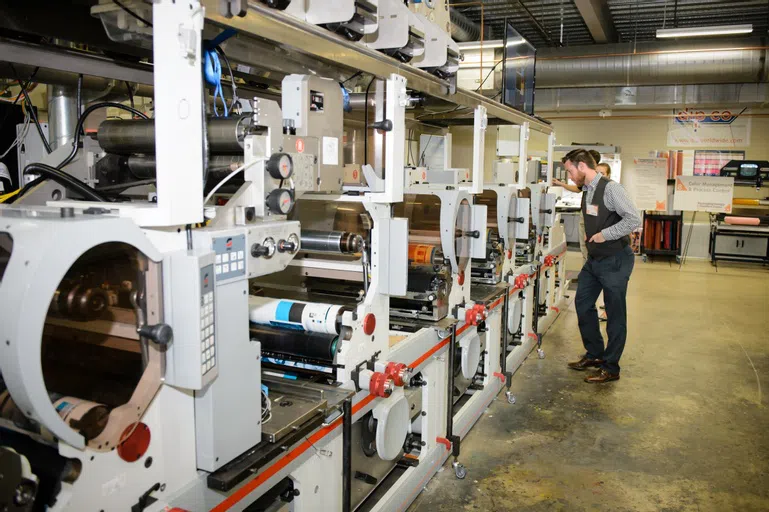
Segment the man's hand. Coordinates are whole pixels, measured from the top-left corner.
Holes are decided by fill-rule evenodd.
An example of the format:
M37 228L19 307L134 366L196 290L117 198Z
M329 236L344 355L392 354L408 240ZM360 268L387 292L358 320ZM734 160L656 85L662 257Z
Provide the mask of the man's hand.
M596 243L603 243L606 241L602 233L602 232L599 231L590 238L589 242Z
M552 181L553 185L562 187L567 184L555 178L553 178Z

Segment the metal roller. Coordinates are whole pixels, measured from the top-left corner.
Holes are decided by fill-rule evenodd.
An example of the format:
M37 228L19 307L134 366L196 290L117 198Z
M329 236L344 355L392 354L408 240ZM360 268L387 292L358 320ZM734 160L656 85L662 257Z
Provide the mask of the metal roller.
M249 300L249 318L252 323L295 330L329 334L339 334L342 326L341 318L345 309L343 306L328 304L303 302L290 300L251 296Z
M95 164L97 172L100 176L115 175L119 176L125 171L133 180L156 178L156 160L155 155L125 155L109 154ZM207 169L210 177L216 178L219 173L222 178L239 167L243 164L243 154L237 155L213 155L209 158Z
M316 252L351 254L361 252L363 245L363 237L354 233L342 231L329 231L307 230L301 230L301 246L302 250Z
M262 325L251 325L250 330L251 338L259 341L263 353L279 354L289 357L307 358L329 364L333 363L336 354L338 342L338 335L310 332L299 332Z
M102 149L110 153L125 154L155 154L155 122L151 120L111 120L105 121L98 127L97 138ZM223 118L208 118L207 123L207 135L209 151L213 154L238 154L243 152L243 140L246 135L257 131L250 116L239 116Z

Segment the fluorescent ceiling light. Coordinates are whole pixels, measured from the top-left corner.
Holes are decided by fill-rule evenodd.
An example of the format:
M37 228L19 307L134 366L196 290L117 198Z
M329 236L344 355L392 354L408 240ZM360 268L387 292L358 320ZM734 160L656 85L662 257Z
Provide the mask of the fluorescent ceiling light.
M458 44L461 51L470 50L491 49L502 48L504 45L503 41L499 40L491 40L482 42L478 41L459 43Z
M700 37L705 36L745 34L752 33L753 29L752 24L743 24L741 25L727 25L717 26L695 27L684 28L658 29L656 33L656 38Z

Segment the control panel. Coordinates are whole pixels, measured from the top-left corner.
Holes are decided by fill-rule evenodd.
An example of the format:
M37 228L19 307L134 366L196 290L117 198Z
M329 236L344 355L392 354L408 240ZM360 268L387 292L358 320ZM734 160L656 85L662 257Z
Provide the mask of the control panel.
M217 337L215 288L216 284L215 263L215 254L209 250L202 249L178 251L167 255L163 263L164 295L164 309L169 324L173 327L174 336L166 354L166 372L165 379L168 384L188 389L202 389L218 375L217 354Z
M242 277L246 275L246 239L245 235L238 235L234 236L224 236L213 238L212 243L212 248L215 254L215 270L216 278L218 282L237 277Z
M201 320L200 324L201 348L201 375L205 375L213 369L216 365L215 323L214 306L214 270L214 265L207 265L200 270L200 316Z

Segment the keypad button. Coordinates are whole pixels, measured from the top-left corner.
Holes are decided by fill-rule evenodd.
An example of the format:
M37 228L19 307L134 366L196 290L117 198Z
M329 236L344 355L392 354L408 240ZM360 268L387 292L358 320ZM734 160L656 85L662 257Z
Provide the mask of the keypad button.
M224 253L222 256L222 262L225 263L229 262L230 260L230 254L228 253Z
M238 270L244 270L244 262L242 261L238 261L237 266L238 266Z
M221 254L216 254L215 258L215 262L216 264L220 264L222 262L222 258Z

